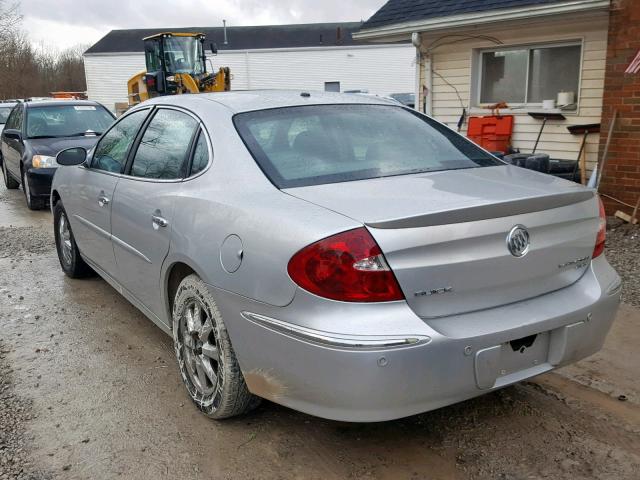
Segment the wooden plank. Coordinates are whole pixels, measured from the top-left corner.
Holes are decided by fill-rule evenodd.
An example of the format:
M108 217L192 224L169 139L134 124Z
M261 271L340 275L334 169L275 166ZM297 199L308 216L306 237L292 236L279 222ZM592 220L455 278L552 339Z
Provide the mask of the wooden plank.
M638 223L638 219L631 215L629 215L619 210L615 212L614 216L621 219L626 222L629 223L636 224Z

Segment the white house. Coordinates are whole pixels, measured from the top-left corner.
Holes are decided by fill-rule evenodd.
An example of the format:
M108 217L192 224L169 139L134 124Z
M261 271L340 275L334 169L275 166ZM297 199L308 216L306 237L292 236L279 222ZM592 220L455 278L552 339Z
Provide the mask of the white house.
M246 27L226 27L211 28L167 28L136 30L113 30L84 53L88 97L114 110L116 102L127 102L127 79L146 67L142 38L162 31L201 32L207 36L206 44L215 43L218 49L218 56L208 56L215 70L222 66L230 67L232 75L231 88L235 90L282 88L337 91L363 90L373 94L384 95L414 92L415 50L409 42L371 43L353 40L351 34L360 28L361 23L310 24Z
M451 0L390 0L364 24L354 38L365 41L389 42L413 39L417 54L414 89L419 97L417 104L419 109L452 126L456 126L464 109L468 115L489 115L488 105L505 101L510 107L499 112L514 115L513 146L527 153L532 150L542 123L531 117L528 112L562 113L566 120L550 120L546 125L537 150L550 154L552 158L576 160L583 137L568 133L567 126L597 124L601 122L609 14L609 0L476 0L464 2ZM586 146L587 164L590 170L597 159L599 136L589 135ZM543 110L543 100L567 102L572 99L571 105ZM467 130L464 122L462 132Z

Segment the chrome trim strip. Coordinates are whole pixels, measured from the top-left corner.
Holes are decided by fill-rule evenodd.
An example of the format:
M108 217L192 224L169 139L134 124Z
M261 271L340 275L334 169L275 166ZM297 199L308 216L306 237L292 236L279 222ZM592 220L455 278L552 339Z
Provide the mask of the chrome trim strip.
M620 277L619 277L611 283L607 288L606 293L609 296L619 293L621 289L622 285L622 281Z
M79 221L81 223L90 229L96 232L102 236L110 240L111 236L112 235L108 232L99 227L88 220L80 216L81 215L74 214L73 217Z
M147 264L152 264L151 260L142 253L127 243L123 241L114 235L111 236L113 242L127 251L144 260Z
M431 338L424 335L407 335L386 337L374 336L355 337L353 336L333 336L323 332L295 325L269 317L246 311L240 313L246 320L281 334L300 340L323 346L335 348L358 350L383 350L417 346L418 345L429 343Z

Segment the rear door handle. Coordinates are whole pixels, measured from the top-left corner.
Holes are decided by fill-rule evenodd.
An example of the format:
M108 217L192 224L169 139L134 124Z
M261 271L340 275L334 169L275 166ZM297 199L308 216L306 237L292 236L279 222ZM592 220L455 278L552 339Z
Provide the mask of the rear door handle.
M104 195L102 195L98 197L98 203L100 207L103 207L109 204L110 203L110 199Z
M152 215L152 221L154 225L155 228L160 227L167 227L168 225L168 221L164 218L158 215Z

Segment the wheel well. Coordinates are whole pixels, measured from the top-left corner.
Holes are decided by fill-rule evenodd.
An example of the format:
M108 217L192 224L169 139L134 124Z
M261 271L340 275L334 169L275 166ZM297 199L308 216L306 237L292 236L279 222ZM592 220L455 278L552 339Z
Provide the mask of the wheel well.
M174 299L179 285L183 279L192 274L196 273L193 269L186 264L180 262L173 265L169 274L167 284L167 294L169 309L169 318L171 318Z
M57 203L60 199L60 197L59 193L55 190L51 192L51 207L53 208Z

